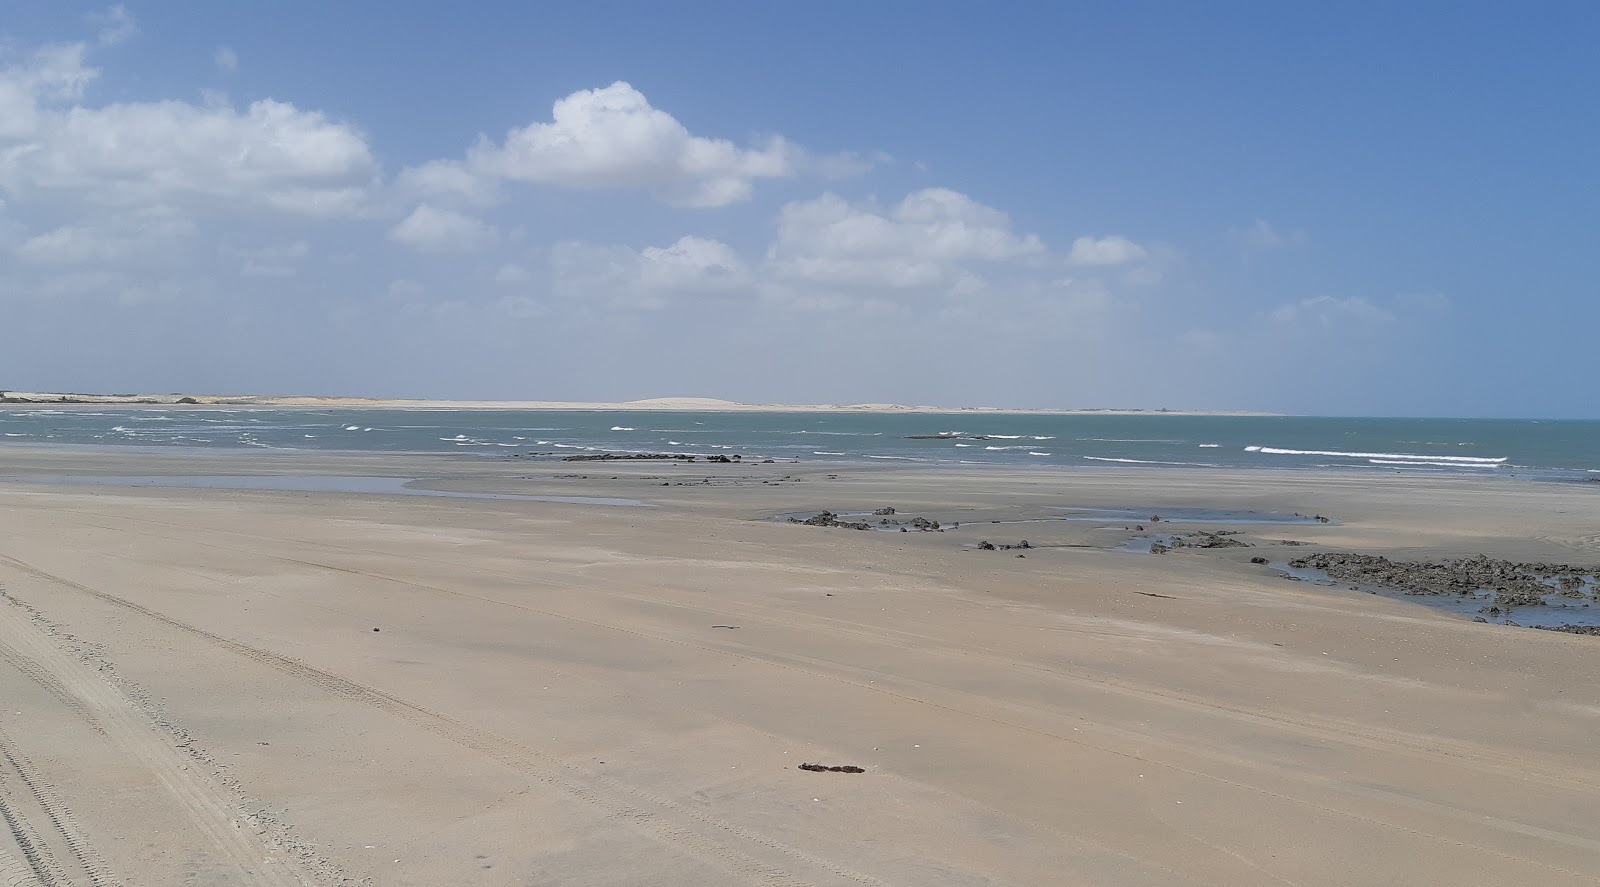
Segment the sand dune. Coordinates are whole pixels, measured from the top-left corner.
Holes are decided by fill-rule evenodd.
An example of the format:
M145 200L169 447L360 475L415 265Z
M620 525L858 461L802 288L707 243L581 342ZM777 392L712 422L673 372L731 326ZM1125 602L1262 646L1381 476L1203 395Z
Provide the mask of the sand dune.
M750 404L709 397L662 397L623 402L503 400L452 400L281 395L149 394L112 395L0 391L0 404L39 404L62 405L83 404L140 406L247 406L279 408L472 409L497 410L586 410L623 411L644 410L720 412L834 412L1003 413L1042 414L1069 413L1151 415L1270 415L1264 413L1131 409L1018 409L985 407L914 406L886 403L834 404Z

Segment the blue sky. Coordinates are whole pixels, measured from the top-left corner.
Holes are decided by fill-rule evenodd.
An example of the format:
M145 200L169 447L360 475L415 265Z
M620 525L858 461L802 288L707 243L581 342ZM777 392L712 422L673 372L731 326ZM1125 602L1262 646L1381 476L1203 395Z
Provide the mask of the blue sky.
M954 405L1256 409L1306 413L1596 417L1600 179L1596 175L1599 11L1587 4L1000 4L578 4L131 4L118 8L24 1L0 20L0 303L7 323L0 386L18 389L293 392L472 398L619 399L685 394L769 402L893 402Z

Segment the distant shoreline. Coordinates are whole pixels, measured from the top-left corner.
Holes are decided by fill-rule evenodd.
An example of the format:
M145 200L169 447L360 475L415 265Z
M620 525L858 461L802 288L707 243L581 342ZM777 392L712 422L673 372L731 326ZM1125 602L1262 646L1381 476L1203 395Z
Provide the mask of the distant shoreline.
M620 402L592 402L412 399L304 396L169 394L161 395L117 395L0 391L0 406L228 407L291 409L427 409L452 410L605 411L756 412L1061 415L1272 416L1281 414L1263 412L1130 409L1023 409L1019 408L912 406L882 403L850 404L749 404L712 398L692 397L670 397Z

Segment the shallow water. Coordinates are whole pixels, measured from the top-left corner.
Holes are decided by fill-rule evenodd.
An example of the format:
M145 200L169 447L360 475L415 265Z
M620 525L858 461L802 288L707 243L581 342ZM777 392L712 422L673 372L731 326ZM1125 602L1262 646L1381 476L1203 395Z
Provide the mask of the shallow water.
M39 476L4 478L4 482L129 487L154 487L333 493L381 494L434 497L529 501L624 507L650 507L646 502L626 498L513 494L435 490L410 486L417 478L399 477L296 475L250 476Z

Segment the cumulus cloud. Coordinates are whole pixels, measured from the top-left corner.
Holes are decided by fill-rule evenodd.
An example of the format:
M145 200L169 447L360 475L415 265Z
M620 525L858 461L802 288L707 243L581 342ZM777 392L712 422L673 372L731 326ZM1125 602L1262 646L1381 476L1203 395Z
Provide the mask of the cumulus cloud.
M98 73L85 65L86 45L80 44L46 46L36 50L17 63L0 70L0 144L11 150L17 148L8 142L21 142L40 128L40 103L72 101L81 97L86 86L95 79Z
M769 265L775 275L787 279L849 286L907 288L949 285L966 276L963 264L1004 262L1042 253L1045 247L1036 235L1015 233L1006 214L949 189L932 188L913 192L893 207L883 208L871 203L855 204L831 193L812 200L789 203L780 212L777 237L769 251Z
M769 136L743 148L729 140L695 135L669 113L654 107L634 86L620 80L606 87L575 92L555 102L550 122L537 122L509 131L499 143L481 137L459 170L482 178L548 184L583 189L631 188L646 189L665 202L686 207L719 207L750 199L756 179L791 177L805 170L826 176L852 175L866 170L883 158L844 154L816 159L780 136ZM453 170L455 190L472 191ZM436 170L432 178L441 182L443 172Z
M425 252L467 252L481 249L498 240L498 232L491 226L478 219L455 211L422 204L388 232L391 239Z
M163 204L215 205L222 201L306 215L331 216L356 214L364 208L378 169L364 138L352 128L284 102L261 99L242 112L229 107L203 107L176 101L119 104L95 108L76 107L48 114L31 138L0 153L0 188L23 199L48 195L108 206L143 206Z
M497 179L475 173L458 161L436 160L418 166L405 168L396 179L395 191L402 196L475 207L488 207L501 201L502 197Z
M1075 266L1096 267L1119 266L1147 258L1148 250L1119 234L1100 238L1087 236L1076 238L1067 257L1067 264Z
M223 103L200 105L178 101L131 102L89 106L82 103L86 87L99 73L86 64L86 43L42 47L0 71L0 189L14 202L63 201L112 207L229 204L311 215L350 215L361 211L380 173L364 136L355 128L285 102L261 99L241 111Z

